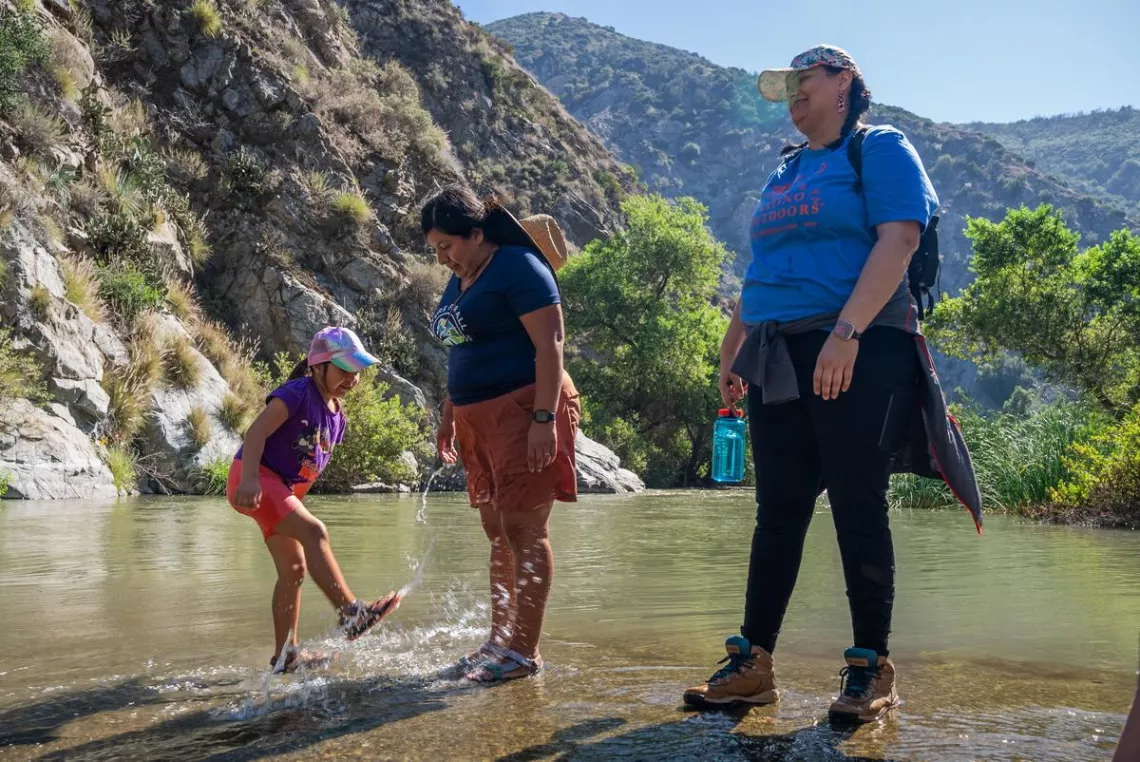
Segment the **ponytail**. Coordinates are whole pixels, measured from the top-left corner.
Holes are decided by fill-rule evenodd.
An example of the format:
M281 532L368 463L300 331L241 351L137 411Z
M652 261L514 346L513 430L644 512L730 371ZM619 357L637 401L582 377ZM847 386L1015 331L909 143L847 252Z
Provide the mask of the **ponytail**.
M294 367L287 379L287 381L293 381L305 377L308 373L308 365L306 359L301 359Z

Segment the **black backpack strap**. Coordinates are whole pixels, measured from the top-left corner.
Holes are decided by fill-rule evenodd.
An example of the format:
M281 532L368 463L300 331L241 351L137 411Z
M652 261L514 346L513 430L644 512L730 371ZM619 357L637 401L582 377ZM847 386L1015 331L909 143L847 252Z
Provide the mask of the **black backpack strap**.
M861 126L852 132L851 136L847 144L847 155L850 163L854 169L856 174L856 180L855 189L857 193L862 193L863 188L862 181L862 150L864 139L869 128L866 126Z

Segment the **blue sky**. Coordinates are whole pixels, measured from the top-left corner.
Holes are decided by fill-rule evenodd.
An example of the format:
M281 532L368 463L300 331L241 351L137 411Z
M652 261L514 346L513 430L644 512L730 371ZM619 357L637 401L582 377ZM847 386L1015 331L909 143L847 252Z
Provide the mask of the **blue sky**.
M530 11L558 11L612 27L623 34L696 52L714 62L755 71L771 66L785 66L795 54L823 40L849 49L862 69L876 100L940 121L1010 121L1038 116L1132 105L1140 108L1140 71L1134 51L1140 51L1140 0L950 0L936 4L919 0L819 0L789 5L753 0L705 0L696 3L673 0L457 0L467 18L482 24Z

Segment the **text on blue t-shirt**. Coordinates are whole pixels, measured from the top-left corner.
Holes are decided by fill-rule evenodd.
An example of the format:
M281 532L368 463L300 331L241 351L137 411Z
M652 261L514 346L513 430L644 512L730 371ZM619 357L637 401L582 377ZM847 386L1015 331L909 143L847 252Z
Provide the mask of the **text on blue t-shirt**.
M805 149L787 166L781 166L769 178L753 216L750 231L752 259L746 273L740 302L743 323L753 325L771 320L786 321L840 311L846 303L877 240L876 225L896 221L916 221L924 230L940 202L916 151L903 133L890 126L869 127L863 143L862 194L856 188L857 175L847 157L847 139L837 149Z
M519 317L561 302L553 272L540 255L522 246L501 246L472 285L463 293L459 293L459 278L453 275L446 288L431 323L434 335L449 349L448 378L448 393L454 405L472 404L503 395L535 382L535 347Z

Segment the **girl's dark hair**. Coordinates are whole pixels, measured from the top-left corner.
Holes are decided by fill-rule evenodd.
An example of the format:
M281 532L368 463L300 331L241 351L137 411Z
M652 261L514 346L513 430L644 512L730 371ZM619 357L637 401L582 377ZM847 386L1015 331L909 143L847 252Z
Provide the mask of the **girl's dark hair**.
M846 136L853 131L863 117L870 109L872 95L861 73L852 72L853 76L847 96L848 108L847 116L838 139L826 147L833 148L838 147ZM806 141L799 144L787 144L780 152L781 157L808 145ZM845 70L839 67L825 66L823 67L830 75L835 75Z
M294 367L286 380L290 382L312 374L310 369L325 366L329 363L323 363L313 366L309 366L306 359L301 359Z
M304 377L308 375L308 365L306 359L301 359L295 366L288 377L286 381L293 381Z
M531 248L532 244L525 232L512 221L499 200L493 195L480 200L471 189L461 184L450 184L439 189L430 195L421 207L421 231L425 235L434 229L449 235L469 238L475 229L481 229L486 240L499 245L517 245Z

